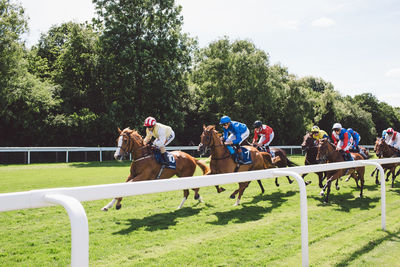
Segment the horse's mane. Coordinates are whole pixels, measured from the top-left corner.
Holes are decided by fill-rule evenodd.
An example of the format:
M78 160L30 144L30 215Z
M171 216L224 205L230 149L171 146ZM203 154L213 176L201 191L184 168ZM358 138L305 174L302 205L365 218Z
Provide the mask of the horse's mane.
M215 130L216 132L215 125L208 125L206 128L207 131L214 131Z
M136 140L140 142L142 145L143 143L143 138L138 131L134 129L131 129L129 127L125 128L122 132L128 133L128 134ZM136 139L137 137L139 139ZM135 136L136 138L134 138Z

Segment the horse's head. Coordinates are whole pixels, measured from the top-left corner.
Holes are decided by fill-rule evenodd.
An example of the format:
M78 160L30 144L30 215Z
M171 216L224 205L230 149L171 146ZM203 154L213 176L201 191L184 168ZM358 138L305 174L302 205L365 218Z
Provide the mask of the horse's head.
M379 158L382 158L387 152L389 147L388 146L383 138L381 138L377 137L374 148L374 150L376 154Z
M323 163L327 161L327 159L328 155L331 150L329 141L327 138L323 138L318 141L318 150L317 154L316 159L318 163Z
M203 154L206 152L207 148L210 148L216 144L216 143L219 139L218 133L215 129L215 125L210 125L206 127L207 126L203 125L203 131L200 137L200 143L198 147L199 152L202 154Z
M117 160L123 160L125 156L133 151L135 147L141 146L145 145L143 143L143 139L137 131L126 128L122 131L118 128L119 135L117 139L117 149L114 154L114 158Z
M303 143L301 145L303 151L307 151L307 150L315 145L315 140L312 135L312 133L308 132L307 133L303 138Z

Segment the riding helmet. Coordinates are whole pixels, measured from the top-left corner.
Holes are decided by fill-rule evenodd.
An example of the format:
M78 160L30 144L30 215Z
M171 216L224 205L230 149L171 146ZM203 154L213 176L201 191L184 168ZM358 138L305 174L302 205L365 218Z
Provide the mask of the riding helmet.
M224 117L221 117L220 122L220 124L223 124L231 122L231 121L230 117L226 116L222 116Z
M258 128L262 126L262 122L260 120L256 120L253 125L254 125L255 128Z

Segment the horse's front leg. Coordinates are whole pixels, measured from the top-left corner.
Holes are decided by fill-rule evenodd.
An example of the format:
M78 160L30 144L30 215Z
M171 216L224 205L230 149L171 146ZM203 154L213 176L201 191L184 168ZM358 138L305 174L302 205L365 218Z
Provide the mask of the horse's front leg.
M100 210L107 211L114 206L115 203L118 203L116 204L116 208L118 211L121 207L121 205L122 197L118 197L120 198L115 198L111 201L105 206ZM131 182L133 179L134 178L130 175L127 179L126 182Z
M248 186L250 182L241 182L243 183L239 183L239 194L237 199L234 205L235 206L236 206L240 205L240 201L244 191Z

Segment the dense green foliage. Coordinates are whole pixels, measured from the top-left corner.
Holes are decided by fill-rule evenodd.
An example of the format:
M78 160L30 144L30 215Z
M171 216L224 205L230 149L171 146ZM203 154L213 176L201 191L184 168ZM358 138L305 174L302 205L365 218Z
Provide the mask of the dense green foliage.
M205 202L199 204L194 200L192 191L182 210L175 210L182 198L182 191L151 194L124 198L121 210L112 209L105 213L100 210L110 199L83 202L89 225L89 256L90 266L301 266L299 191L296 183L289 184L283 176L278 189L272 179L262 181L266 191L262 196L257 183L252 182L244 193L240 206L232 207L234 202L228 195L237 188L237 184L223 185L228 191L218 194L213 186L201 188L200 193ZM380 188L369 175L374 167L367 167L364 198L358 198L359 192L353 180L347 182L341 181L339 191L332 188L329 206L323 204L315 173L307 176L312 182L307 188L309 244L309 254L310 266L398 266L398 256L400 232L400 215L399 182L395 183L395 188L386 187L386 231L381 230ZM0 212L0 266L69 266L71 257L71 228L67 212L60 206ZM114 161L106 162L18 165L0 166L0 193L48 188L81 186L122 182L129 172L129 162L121 163ZM304 157L292 155L291 159L299 164L304 163ZM197 176L202 172L198 168Z
M55 25L42 35L37 44L27 48L20 37L28 29L23 7L11 0L0 0L0 146L113 146L117 128L132 127L141 130L144 117L153 116L161 122L172 126L176 133L175 144L185 145L198 143L203 124L217 124L220 115L227 115L250 126L258 118L275 129L275 144L299 144L304 134L314 123L329 132L333 122L341 122L344 127L351 127L361 134L363 144L370 144L381 131L388 127L400 128L400 110L380 101L369 93L353 96L341 96L331 83L315 77L297 77L281 65L271 65L268 53L257 48L250 40L231 40L226 36L202 48L198 47L196 40L182 32L183 17L179 6L172 0L159 1L151 0L129 0L125 1L93 0L98 15L93 21L82 24L71 22Z

